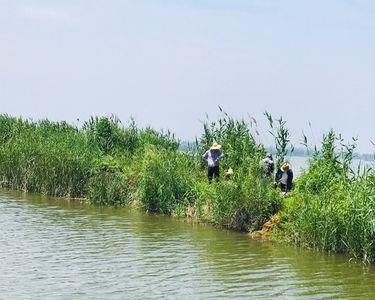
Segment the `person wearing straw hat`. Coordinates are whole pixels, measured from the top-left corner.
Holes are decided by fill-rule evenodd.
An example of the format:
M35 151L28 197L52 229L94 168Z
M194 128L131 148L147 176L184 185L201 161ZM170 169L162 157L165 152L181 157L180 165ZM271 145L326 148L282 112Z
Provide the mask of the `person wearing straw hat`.
M285 193L289 192L292 189L293 173L291 164L288 162L284 162L277 171L275 177L274 185L276 189L279 185L280 187L282 192Z
M203 157L206 161L208 165L208 177L209 183L211 183L213 178L214 176L215 178L218 183L219 179L219 173L220 175L219 169L219 165L220 161L224 156L224 155L221 150L221 145L220 145L215 142L210 148L210 149L205 152L203 156Z
M228 180L232 179L234 172L232 168L230 168L226 171L225 178Z

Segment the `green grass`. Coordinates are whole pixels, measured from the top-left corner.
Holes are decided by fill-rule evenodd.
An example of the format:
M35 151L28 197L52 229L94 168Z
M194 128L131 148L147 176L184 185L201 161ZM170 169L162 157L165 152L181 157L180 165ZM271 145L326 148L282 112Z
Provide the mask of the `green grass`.
M323 139L321 150L316 152L311 160L307 169L300 177L296 183L296 187L290 198L285 204L285 208L282 213L282 221L281 226L283 230L282 234L287 240L316 249L332 252L346 253L354 257L370 262L375 262L375 175L373 171L358 174L352 171L350 167L352 162L353 152L355 148L353 144L347 145L343 144L342 138L331 131Z
M54 196L81 197L87 192L86 183L93 169L93 162L100 154L97 148L88 146L86 137L75 128L65 123L53 123L46 120L35 123L0 115L0 138L1 142L0 151L0 178L2 186L25 191L38 192Z
M280 212L281 222L274 235L294 243L321 250L344 253L368 262L375 262L375 172L371 170L362 174L351 171L351 165L356 142L345 144L341 137L332 131L325 135L320 147L316 146L308 167L295 183L295 188L288 198L283 198L272 188L272 181L263 177L264 167L260 162L265 154L265 147L256 141L257 133L253 120L250 125L243 120L236 120L224 113L217 121L205 121L202 136L186 151L179 151L180 142L169 132L159 132L149 128L138 128L133 120L125 127L115 116L91 118L80 128L65 123L43 120L35 122L0 114L0 185L8 188L60 197L83 197L98 205L135 205L146 211L193 218L200 221L235 230L246 231L259 230L275 213ZM221 165L221 178L219 183L208 184L206 166L201 156L214 141L222 144L225 155ZM275 125L271 116L267 114L268 121L272 120L272 134L275 140L279 161L292 149L285 121L281 119ZM228 168L234 169L234 176L229 181L223 177Z
M0 177L2 186L25 191L37 192L52 196L69 197L86 197L93 203L100 205L123 205L131 203L147 211L184 216L189 215L199 220L238 230L256 229L280 208L281 200L269 185L259 176L262 172L259 162L265 153L264 147L256 143L249 125L242 121L237 121L224 114L218 121L204 124L204 131L196 146L195 151L179 152L179 141L170 133L158 132L150 128L141 129L132 121L125 127L115 116L105 117L94 117L87 121L81 129L64 123L58 123L45 120L35 122L0 115ZM222 178L226 169L230 167L236 172L232 181L225 181L223 177L220 183L209 185L206 176L206 167L201 156L214 140L222 144L226 155L222 165Z

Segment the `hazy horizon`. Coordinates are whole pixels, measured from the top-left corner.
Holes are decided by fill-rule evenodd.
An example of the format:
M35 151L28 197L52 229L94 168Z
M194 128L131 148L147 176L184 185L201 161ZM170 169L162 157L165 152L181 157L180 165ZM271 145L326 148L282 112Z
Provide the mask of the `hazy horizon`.
M275 117L284 116L293 137L293 143L298 146L303 130L315 144L320 142L322 134L331 128L343 134L344 138L358 137L358 151L372 153L374 148L370 141L375 139L372 127L375 93L375 42L372 37L375 27L375 3L368 0L298 1L204 0L200 1L144 0L130 1L126 0L98 1L69 0L56 2L41 0L0 0L0 36L2 43L0 50L0 86L1 112L25 118L63 120L76 124L78 119L87 120L90 116L115 114L125 123L132 116L142 126L149 125L157 129L168 129L184 140L191 140L202 132L201 122L207 113L213 121L219 115L218 104L233 117L246 119L250 116L258 120L262 142L269 146L271 141L263 113L268 110Z

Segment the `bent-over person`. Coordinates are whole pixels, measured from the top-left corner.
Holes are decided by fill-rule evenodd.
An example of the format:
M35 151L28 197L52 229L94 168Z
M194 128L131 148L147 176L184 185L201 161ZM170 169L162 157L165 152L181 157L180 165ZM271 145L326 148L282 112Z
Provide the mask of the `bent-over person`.
M288 193L292 188L293 176L293 172L291 168L291 164L285 161L277 171L275 177L274 185L276 189L279 185L281 190L284 193Z

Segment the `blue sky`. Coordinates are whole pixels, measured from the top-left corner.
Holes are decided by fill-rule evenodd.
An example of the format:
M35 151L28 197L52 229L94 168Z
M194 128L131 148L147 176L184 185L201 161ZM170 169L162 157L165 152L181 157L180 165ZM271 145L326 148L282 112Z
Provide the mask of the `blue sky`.
M83 120L92 115L115 113L124 121L132 115L141 126L150 125L156 128L170 129L183 139L190 139L201 133L201 124L206 112L214 119L218 114L217 104L236 117L254 116L260 123L263 142L269 143L262 114L266 110L277 116L282 115L288 122L294 140L297 145L303 130L311 135L308 122L312 123L313 134L317 140L321 134L331 128L343 133L344 137L359 136L360 151L373 152L369 139L375 140L373 116L375 93L375 2L356 0L279 1L275 0L202 0L198 1L146 0L105 0L91 1L75 0L55 1L17 0L0 0L0 90L1 112L37 119L45 117L73 122L78 118Z

